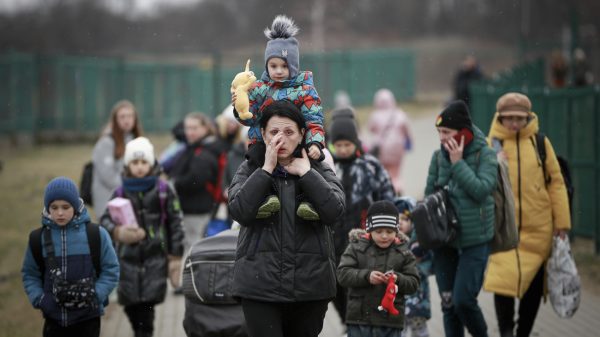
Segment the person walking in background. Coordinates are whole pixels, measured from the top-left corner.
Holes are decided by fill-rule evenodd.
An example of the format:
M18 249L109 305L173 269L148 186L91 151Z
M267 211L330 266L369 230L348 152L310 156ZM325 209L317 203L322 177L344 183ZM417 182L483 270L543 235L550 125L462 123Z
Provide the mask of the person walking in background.
M45 319L42 336L47 337L96 337L100 335L101 316L104 312L104 307L110 293L116 286L119 278L119 264L108 231L92 223L74 182L67 177L57 177L49 182L44 193L44 208L42 214L42 228L32 232L21 270L23 284L31 305L42 312ZM96 231L96 237L87 234Z
M382 200L392 201L395 195L390 177L376 158L362 151L361 143L358 137L355 120L349 116L353 116L353 111L350 107L334 111L332 114L337 116L330 125L327 133L329 140L333 145L333 152L336 174L341 181L345 195L346 212L336 223L334 227L334 240L336 259L338 263L348 244L348 234L352 229L365 228L368 208L375 202ZM346 316L346 293L344 288L338 284L337 293L334 304L343 322ZM343 117L341 113L349 113Z
M484 273L490 252L490 241L494 234L494 203L493 192L496 188L498 163L494 151L488 147L483 133L472 123L467 105L461 101L452 101L438 116L435 123L442 148L434 152L429 167L425 195L430 195L440 188L447 187L450 202L458 217L458 232L454 240L448 245L434 250L433 266L440 295L446 337L464 336L464 326L473 337L488 337L486 323L477 299L482 286Z
M181 266L181 260L183 253L183 231L181 227L181 212L177 196L168 183L160 179L160 167L155 160L153 145L143 136L129 142L126 146L124 157L125 168L122 185L113 193L112 198L120 197L128 199L131 203L136 223L116 223L108 208L101 219L101 225L111 233L116 245L121 268L118 290L118 301L122 305L133 329L135 337L152 337L154 329L155 306L164 301L167 289L167 276L175 288L179 287Z
M103 214L107 203L114 189L121 184L121 174L123 170L123 157L125 150L125 146L127 142L142 135L142 127L135 107L130 101L122 100L116 103L111 110L110 117L108 124L104 129L92 152L93 171L92 186L92 196L94 212L97 219Z
M243 131L247 131L247 127L243 127L236 119L233 112L233 106L229 105L215 118L216 129L218 137L220 138L224 145L224 150L228 152L237 144L244 142L247 138Z
M477 59L472 55L467 55L461 65L455 76L453 84L453 95L454 100L460 100L466 103L470 107L472 108L471 96L469 86L473 82L483 79L484 77Z
M573 86L577 87L581 87L589 85L593 83L593 74L591 70L584 50L580 48L576 48L573 54Z
M404 312L405 296L413 293L419 288L419 278L415 258L408 249L408 237L398 231L398 211L391 201L384 200L373 203L368 209L366 233L364 229L356 229L351 232L351 241L341 258L337 271L339 283L348 289L348 309L346 315L346 322L348 326L348 337L400 337L404 324L405 317ZM399 312L395 313L388 308L384 310L378 308L387 292L391 279L396 289L395 300L390 304Z
M544 137L546 156L545 162L540 162L536 135L539 131L539 120L537 115L531 111L531 103L528 97L519 93L507 93L499 98L496 105L496 112L490 129L489 138L501 159L507 161L515 204L516 223L519 230L519 245L514 249L491 255L485 278L484 289L494 293L494 303L501 337L514 337L515 298L519 299L516 336L522 337L530 336L544 291L545 267L551 251L553 234L564 238L571 226L570 213L567 194L560 167L550 140Z
M233 294L240 298L250 337L275 337L292 336L317 337L322 329L328 303L336 294L335 265L331 228L344 211L344 198L341 184L327 164L309 159L306 149L301 148L301 157L295 157L294 153L308 131L302 113L294 104L288 101L277 101L266 107L261 120L261 129L265 142L255 144L249 148L246 161L239 168L230 186L228 204L231 217L241 225L233 277L234 286ZM320 217L316 220L304 220L296 212L301 194L314 205ZM276 194L281 201L280 208L266 214L259 214L262 201L266 196Z
M394 203L399 213L398 226L400 232L406 235L409 239L409 248L415 257L419 274L420 282L419 288L414 294L405 296L406 300L405 313L405 328L402 332L402 337L408 337L410 331L412 337L429 337L429 331L426 323L431 317L430 291L428 278L432 273L432 259L433 255L431 250L423 249L417 240L416 235L411 217L412 212L416 205L415 199L411 197L398 197L394 199Z
M218 116L217 125L221 125L219 120L225 120L226 123L220 122L229 127L220 126L220 130L230 130L230 133L221 131L221 135L230 135L225 137L230 140L231 144L227 154L227 163L224 169L225 170L223 176L222 186L226 199L227 197L228 189L238 168L245 159L245 154L248 148L247 135L247 127L240 127L240 124L236 120L233 114L233 108L230 104L222 113L220 119ZM233 126L230 125L232 121L236 124L235 133L233 133Z
M186 138L184 130L184 122L182 118L171 130L173 138L172 142L163 150L158 159L159 163L162 168L163 172L167 175L169 175L171 170L181 154L182 155L186 148Z
M218 142L215 128L210 118L201 113L189 113L184 120L184 130L187 142L185 151L181 154L173 165L169 177L175 188L179 198L183 212L183 228L185 233L184 250L187 252L194 242L203 237L215 202L212 192L216 188L218 172L218 157L222 151L222 146Z
M408 116L403 110L398 107L393 93L388 89L380 89L375 93L374 100L374 106L375 110L372 112L368 121L367 128L371 135L368 139L367 147L372 154L377 157L391 177L394 188L397 194L401 194L403 189L401 175L402 162L405 152L411 150L413 143L410 131Z
M562 54L560 50L554 50L551 55L550 62L551 83L552 87L557 88L562 88L567 85L568 67L567 60Z

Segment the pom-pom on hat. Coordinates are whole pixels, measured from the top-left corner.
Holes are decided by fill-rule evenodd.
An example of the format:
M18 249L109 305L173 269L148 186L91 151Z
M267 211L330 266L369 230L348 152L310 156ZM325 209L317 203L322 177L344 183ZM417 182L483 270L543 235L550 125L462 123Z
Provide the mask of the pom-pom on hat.
M398 232L398 212L395 205L391 201L385 200L381 200L373 203L369 208L367 214L367 219L366 228L367 232L371 232L376 229L381 228L391 228Z
M152 167L155 163L154 149L153 146L150 142L146 137L139 137L132 140L126 144L125 152L124 157L124 163L127 167L131 161L138 159L148 162Z
M299 71L299 51L298 42L295 36L299 30L292 19L283 15L278 15L275 18L270 28L269 27L265 28L264 33L269 40L265 50L265 67L270 58L277 57L286 61L289 71L290 78L293 78L297 76Z
M75 213L78 213L81 203L77 186L72 180L66 177L58 177L51 180L46 187L44 195L44 206L46 210L49 210L49 206L53 201L58 200L63 200L67 202L75 209Z
M456 130L461 130L464 128L472 129L472 123L469 112L468 106L461 100L457 100L450 103L438 116L436 120L436 127L445 127Z
M498 100L496 106L496 111L502 116L516 116L527 117L530 115L532 104L528 97L522 94L513 92L502 95Z

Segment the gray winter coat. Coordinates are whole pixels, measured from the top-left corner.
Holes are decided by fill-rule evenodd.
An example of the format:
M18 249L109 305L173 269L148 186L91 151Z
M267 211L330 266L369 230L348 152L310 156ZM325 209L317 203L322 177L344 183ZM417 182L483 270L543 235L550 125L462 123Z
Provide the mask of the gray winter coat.
M229 190L229 211L232 218L240 223L242 227L239 235L234 273L234 296L268 302L293 302L332 299L336 294L335 261L331 227L338 217L344 214L344 194L340 183L331 169L326 165L311 161L312 169L302 177L287 174L271 175L261 168L262 164L254 164L246 160L236 173ZM281 202L281 210L266 219L256 219L258 209L269 194L276 194ZM310 201L320 216L320 221L304 221L295 214L300 201Z
M124 167L123 158L114 159L114 154L115 144L111 135L108 133L100 137L94 147L92 155L93 168L92 191L92 199L95 215L98 220L104 212L113 191L122 183L121 177ZM131 134L125 136L125 144L133 138Z

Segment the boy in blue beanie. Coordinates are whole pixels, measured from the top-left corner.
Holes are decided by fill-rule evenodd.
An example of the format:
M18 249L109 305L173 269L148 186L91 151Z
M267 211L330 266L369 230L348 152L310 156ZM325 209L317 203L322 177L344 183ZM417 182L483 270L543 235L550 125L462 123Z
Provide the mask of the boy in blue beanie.
M31 303L35 308L41 310L45 319L43 330L43 337L60 336L100 336L100 317L104 312L104 306L110 293L116 287L119 276L119 264L108 232L96 225L92 224L84 204L73 181L65 177L58 177L49 182L45 190L41 229L32 231L21 271L24 288ZM89 226L95 226L99 234L99 254L100 270L95 270L90 243L88 238ZM31 247L40 247L43 259L40 266Z

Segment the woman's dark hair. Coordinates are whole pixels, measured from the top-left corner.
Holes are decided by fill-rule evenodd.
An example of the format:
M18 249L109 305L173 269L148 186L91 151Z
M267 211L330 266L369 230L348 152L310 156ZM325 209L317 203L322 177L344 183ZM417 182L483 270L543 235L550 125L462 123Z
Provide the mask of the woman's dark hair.
M273 116L276 116L288 118L295 122L300 130L306 129L306 124L303 116L298 107L291 102L287 100L279 100L272 103L264 108L260 122L260 128L265 129L268 122Z

